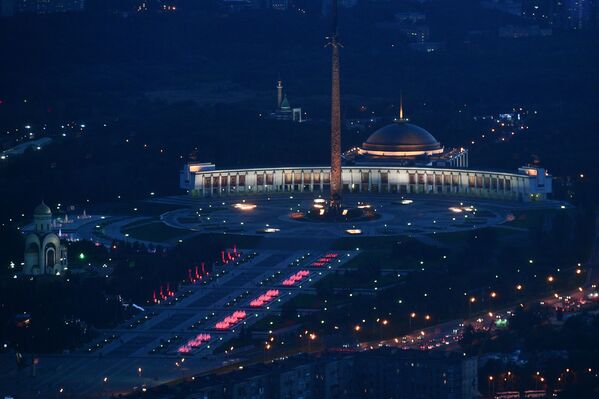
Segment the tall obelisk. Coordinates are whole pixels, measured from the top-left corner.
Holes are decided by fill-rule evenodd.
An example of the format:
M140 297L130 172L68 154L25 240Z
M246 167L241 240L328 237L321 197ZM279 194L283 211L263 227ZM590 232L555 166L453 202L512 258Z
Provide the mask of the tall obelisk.
M337 38L338 32L338 0L332 0L332 16L333 20L331 41L330 43L332 51L332 92L331 115L331 164L330 187L330 207L333 212L338 211L341 203L341 193L342 189L341 174L341 119L340 110L340 80L339 49L340 45Z

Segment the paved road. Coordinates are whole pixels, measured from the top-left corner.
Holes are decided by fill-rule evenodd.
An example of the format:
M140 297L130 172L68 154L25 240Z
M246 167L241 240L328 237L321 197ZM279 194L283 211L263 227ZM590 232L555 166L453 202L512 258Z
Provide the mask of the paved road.
M457 319L418 330L410 334L390 339L364 342L359 345L361 349L365 350L382 346L393 346L412 349L420 349L424 348L431 349L441 347L453 348L461 337L464 325L472 325L476 328L494 329L494 322L499 318L506 319L513 310L513 306L494 311L491 315L485 312L479 313L469 320ZM591 255L586 265L586 278L581 290L577 288L560 294L557 298L553 295L533 300L527 303L531 304L540 302L549 306L562 305L565 297L570 297L573 303L582 300L586 300L586 295L597 290L597 284L599 284L599 275L595 272L599 266L599 217L596 217L596 230ZM564 317L570 317L566 313Z

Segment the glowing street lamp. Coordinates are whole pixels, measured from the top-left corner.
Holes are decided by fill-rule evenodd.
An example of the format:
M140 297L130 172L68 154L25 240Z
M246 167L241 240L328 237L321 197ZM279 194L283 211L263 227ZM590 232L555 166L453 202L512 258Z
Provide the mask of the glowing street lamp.
M494 382L494 378L493 376L489 376L488 379L488 391L490 396L492 396L493 395L492 390L493 392Z
M522 286L524 285L518 284L515 286L516 292L516 297L518 293L518 292L523 290L524 287Z
M428 322L431 320L431 316L428 314L427 313L424 317L424 325L427 326L428 326Z
M468 303L469 307L468 312L468 317L469 319L472 311L472 305L476 302L476 298L474 297L470 297Z

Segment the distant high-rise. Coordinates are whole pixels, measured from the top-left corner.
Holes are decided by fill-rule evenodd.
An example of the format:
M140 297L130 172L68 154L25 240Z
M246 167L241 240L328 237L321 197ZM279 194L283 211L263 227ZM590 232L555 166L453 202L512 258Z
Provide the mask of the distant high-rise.
M355 6L358 4L358 0L337 0L338 4L338 7L345 8L350 8ZM328 16L331 12L332 8L332 4L331 4L333 0L323 0L322 3L322 15Z
M549 25L558 29L575 30L582 30L595 29L599 28L599 0L523 0L522 5L522 16L538 22Z
M287 0L271 0L271 8L275 10L283 11L288 9L289 5L289 1Z
M85 10L85 0L0 0L0 15L5 16L10 16L20 14L46 14L70 12L79 12Z
M0 17L9 17L14 15L14 0L0 0Z
M597 28L596 24L597 22L597 8L599 4L599 0L565 0L565 16L567 23L567 28L577 30L583 30Z

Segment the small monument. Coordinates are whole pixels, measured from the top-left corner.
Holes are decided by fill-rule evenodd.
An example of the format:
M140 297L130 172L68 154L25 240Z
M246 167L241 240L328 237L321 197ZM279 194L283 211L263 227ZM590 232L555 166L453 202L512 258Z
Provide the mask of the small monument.
M34 209L34 231L27 236L25 242L24 264L23 273L27 275L39 275L43 274L54 275L59 275L66 271L68 266L66 246L62 244L59 236L52 231L52 213L50 208L43 202Z

